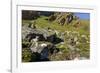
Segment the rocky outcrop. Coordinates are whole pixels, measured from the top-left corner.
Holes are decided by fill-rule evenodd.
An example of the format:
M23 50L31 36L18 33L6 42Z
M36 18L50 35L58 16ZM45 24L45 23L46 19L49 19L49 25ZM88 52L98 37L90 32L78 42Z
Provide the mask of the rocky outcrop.
M36 11L27 10L23 10L22 13L22 19L27 20L32 20L38 18L40 15L40 13Z
M50 21L54 21L60 24L60 25L69 24L74 20L77 20L79 18L72 13L70 12L58 12L50 16L48 20Z

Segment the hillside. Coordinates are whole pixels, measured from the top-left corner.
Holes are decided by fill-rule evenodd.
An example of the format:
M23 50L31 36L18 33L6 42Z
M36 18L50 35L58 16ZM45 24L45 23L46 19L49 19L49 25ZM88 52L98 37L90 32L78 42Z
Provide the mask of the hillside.
M90 25L89 20L83 20L78 17L73 14L75 13L67 12L55 12L50 14L50 12L46 14L46 15L40 12L39 13L40 15L35 19L22 19L22 27L24 27L25 29L23 30L22 28L22 30L24 33L22 33L22 37L25 33L26 35L26 36L30 34L31 32L31 34L28 38L24 38L22 44L25 46L21 48L23 49L22 60L24 62L29 62L46 61L54 61L73 60L78 57L80 60L83 59L89 59L90 55L90 45L89 47L90 41ZM36 36L38 39L39 40L35 42L33 41L32 40L36 39ZM25 31L26 28L27 28L28 28L29 32ZM45 46L40 46L43 44L45 44ZM36 44L38 44L37 48L36 49ZM39 51L37 50L41 50L41 52ZM33 44L34 46L31 45ZM29 38L31 37L31 39ZM30 49L31 47L32 49ZM42 51L41 49L42 47ZM33 51L31 50L33 49ZM29 40L30 39L30 42ZM28 51L25 51L26 50Z

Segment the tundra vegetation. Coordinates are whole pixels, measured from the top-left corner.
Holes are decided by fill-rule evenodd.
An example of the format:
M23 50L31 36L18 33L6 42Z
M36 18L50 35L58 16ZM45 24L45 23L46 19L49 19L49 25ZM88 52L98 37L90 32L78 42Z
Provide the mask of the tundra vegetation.
M22 13L22 62L33 62L50 61L58 61L75 60L86 60L90 58L90 23L89 19L81 19L80 17L76 16L74 12L55 12L37 11L31 11L23 10Z

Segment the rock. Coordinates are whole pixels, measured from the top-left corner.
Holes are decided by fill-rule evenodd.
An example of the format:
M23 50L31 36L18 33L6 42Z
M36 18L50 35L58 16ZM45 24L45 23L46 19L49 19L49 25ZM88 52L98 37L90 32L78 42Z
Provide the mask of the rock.
M38 18L40 15L40 13L36 11L26 10L22 10L22 19L25 20L32 20Z
M72 51L73 51L77 48L72 47L74 46L68 45L68 48Z
M48 20L49 21L51 22L55 20L56 18L56 16L55 15L51 15Z
M47 47L47 44L43 43L44 44L40 44L37 49L37 52L40 53L44 50L45 47Z
M38 42L33 42L31 46L30 47L31 51L33 52L37 52L38 44Z
M58 14L55 21L62 25L71 23L73 20L73 15L74 17L73 13L65 12L61 12L63 13L59 13L59 16Z
M43 59L48 58L49 52L48 47L46 47L41 51L40 55L41 53L41 59Z
M37 35L39 38L38 39L42 41L42 40L45 41L45 40L49 40L50 39L51 42L53 40L53 37L55 37L54 35L55 35L55 32L52 31L49 32L49 31L45 30L45 29L33 29L26 26L24 26L22 27L22 39L29 39L30 42L32 39L34 39ZM48 39L47 39L48 38ZM51 38L51 39L50 38Z

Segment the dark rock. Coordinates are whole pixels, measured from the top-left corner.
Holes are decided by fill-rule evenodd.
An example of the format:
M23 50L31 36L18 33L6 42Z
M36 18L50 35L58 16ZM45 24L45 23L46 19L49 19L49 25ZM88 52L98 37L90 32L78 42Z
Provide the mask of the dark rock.
M25 20L30 20L37 19L40 15L41 14L37 11L25 10L23 10L22 13L22 19Z

